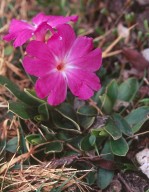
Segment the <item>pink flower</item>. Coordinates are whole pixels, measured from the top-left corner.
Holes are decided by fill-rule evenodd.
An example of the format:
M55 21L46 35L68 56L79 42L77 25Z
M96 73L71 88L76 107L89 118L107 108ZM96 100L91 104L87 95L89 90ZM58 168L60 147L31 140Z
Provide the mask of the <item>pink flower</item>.
M57 31L48 41L46 45L44 42L37 41L33 41L28 45L26 50L27 54L23 61L23 65L27 73L35 76L39 78L36 82L35 89L38 97L42 99L48 96L48 104L55 106L63 102L66 99L67 89L68 86L73 94L79 98L84 100L88 99L93 96L94 92L100 89L100 81L94 72L100 68L102 60L101 55L101 49L97 48L93 50L93 42L92 38L84 37L76 37L76 36L72 28L68 24L64 24L57 27Z
M62 24L66 23L70 21L77 21L78 17L79 16L66 16L68 17L60 16L48 16L43 13L40 13L33 18L31 23L29 23L26 21L22 20L12 19L9 29L9 34L5 35L3 39L7 41L15 40L14 41L14 47L17 47L22 45L29 39L33 36L37 37L36 38L36 40L43 41L44 41L46 31L49 30L51 30L56 27L60 24Z

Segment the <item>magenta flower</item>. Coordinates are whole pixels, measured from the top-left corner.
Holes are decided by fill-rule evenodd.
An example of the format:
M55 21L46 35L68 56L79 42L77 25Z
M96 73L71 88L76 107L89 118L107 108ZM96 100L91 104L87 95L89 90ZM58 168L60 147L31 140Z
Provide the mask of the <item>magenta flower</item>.
M40 13L33 18L31 23L29 23L26 21L22 20L12 19L9 29L9 34L5 35L3 39L7 41L15 40L14 41L14 47L17 47L22 45L29 39L33 36L35 36L36 40L43 41L44 41L46 31L49 30L54 31L51 29L56 27L60 24L62 24L66 23L70 21L77 21L78 17L79 16L66 16L68 17L60 16L48 16L43 13Z
M47 45L43 42L37 41L33 41L28 45L26 50L27 54L23 61L23 65L27 73L35 76L39 78L36 82L35 89L38 97L42 99L48 96L48 104L55 106L63 102L66 99L67 89L68 86L73 94L79 98L84 100L88 99L93 96L94 91L100 90L100 81L94 72L100 68L102 59L101 56L101 49L97 48L93 50L93 42L92 38L84 37L76 37L74 32L72 28L66 24L57 26L57 32L49 39Z

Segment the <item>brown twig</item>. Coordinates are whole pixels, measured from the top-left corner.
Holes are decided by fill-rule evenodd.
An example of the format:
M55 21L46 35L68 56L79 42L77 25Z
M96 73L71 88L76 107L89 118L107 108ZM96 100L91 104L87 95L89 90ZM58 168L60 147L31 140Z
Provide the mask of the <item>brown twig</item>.
M131 188L124 178L122 176L119 172L118 175L119 180L124 184L124 185L127 191L128 192L133 192L135 191L131 190Z

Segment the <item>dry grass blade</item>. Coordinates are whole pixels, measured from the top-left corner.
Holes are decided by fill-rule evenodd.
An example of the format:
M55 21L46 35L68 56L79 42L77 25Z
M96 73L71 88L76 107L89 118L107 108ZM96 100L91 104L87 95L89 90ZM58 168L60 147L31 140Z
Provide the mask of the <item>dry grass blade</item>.
M51 167L47 167L42 165L35 165L33 166L25 167L21 170L17 170L17 169L9 171L9 173L7 172L3 186L4 186L2 190L8 190L12 192L16 191L22 191L27 192L37 190L42 187L42 191L49 191L55 188L55 184L57 188L61 188L62 191L74 185L74 186L79 188L80 190L81 191L86 192L84 191L89 191L89 186L81 181L82 177L81 178L77 178L76 173L81 172L86 172L85 175L89 173L90 171L91 170L81 171L77 171L76 169L70 168L52 169ZM0 181L2 181L4 176L0 176Z
M113 48L121 39L126 38L122 35L119 35L106 49L103 53L102 56L104 58L108 57L121 53L121 51L119 50L112 52L110 52ZM129 31L134 28L137 24L135 24L128 29Z

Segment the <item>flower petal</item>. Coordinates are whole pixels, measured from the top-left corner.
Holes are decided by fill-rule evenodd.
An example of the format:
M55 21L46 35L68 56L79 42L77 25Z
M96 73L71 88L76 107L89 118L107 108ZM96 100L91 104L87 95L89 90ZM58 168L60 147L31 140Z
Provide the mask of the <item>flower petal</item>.
M70 21L76 22L78 20L78 16L77 15L73 15L71 16L65 16L67 17L61 16L48 16L48 24L52 27L57 27L58 25L68 23Z
M75 79L71 80L73 79L69 80L68 81L68 86L73 94L81 99L85 100L88 99L93 96L94 92L93 91L90 87L86 86L88 85L86 84L82 81L79 81Z
M100 81L99 77L95 74L91 72L86 71L78 70L78 76L81 76L82 80L92 89L96 91L98 91L100 89L101 85L100 86Z
M96 49L90 52L86 55L80 58L76 58L73 60L69 61L70 63L70 65L75 66L76 66L83 69L84 70L88 71L93 72L97 71L101 66L102 60L102 54L100 49L98 48L96 48ZM71 58L70 56L69 59Z
M76 37L73 28L66 24L62 24L64 25L59 25L57 28L57 33L54 34L48 41L48 45L50 49L53 53L54 54L58 57L63 59L65 58L73 43Z
M30 55L34 57L36 57L40 59L45 60L50 63L53 64L54 62L54 58L50 51L48 45L43 42L38 41L34 40L32 41L31 41L28 45L26 49L26 52Z
M87 55L93 48L93 39L91 38L85 37L85 36L83 37L79 37L75 39L77 40L75 40L69 53L69 56L71 60Z
M83 82L84 83L89 87L94 90L97 91L100 89L101 85L100 86L100 81L96 74L93 73L88 71L77 69L72 69L68 71L67 69L67 74L68 84L69 86L69 82L71 82L77 85L77 83L79 88L79 85L80 87L79 82ZM77 90L77 87L76 88Z
M34 34L36 38L36 40L41 41L45 41L45 37L47 30L49 30L53 32L53 30L51 26L49 26L46 22L42 22L44 23L40 24L34 33Z
M3 37L3 40L8 41L8 42L14 40L17 36L17 34L15 33L11 33L6 35Z
M33 16L32 22L37 25L39 25L43 22L46 22L48 20L48 16L43 13L41 13L37 14L34 18Z
M33 31L29 29L25 29L21 31L20 30L17 34L16 32L16 38L13 44L15 48L16 47L23 45L26 41L32 37L32 35Z
M65 79L63 75L61 74L59 74L59 75L55 84L54 83L55 88L52 90L51 91L49 96L48 97L48 103L53 106L59 105L60 103L64 102L65 98L66 100L67 88L67 84Z
M53 90L54 89L56 84L57 84L58 75L60 74L57 73L52 73L49 75L47 75L43 77L38 79L36 82L35 89L38 97L42 99L46 97L50 94L51 90Z
M33 75L38 77L42 77L49 73L53 70L53 67L49 61L44 60L33 57L25 56L23 60L23 66L26 72L30 74L31 75Z
M34 29L32 25L31 25L25 21L22 20L12 19L11 24L10 22L9 33L13 33L21 31L25 29L29 29L33 30Z
M89 88L84 82L80 88L78 94L79 92L78 98L83 99L81 100L86 100L92 97L94 94L93 90L90 88Z

